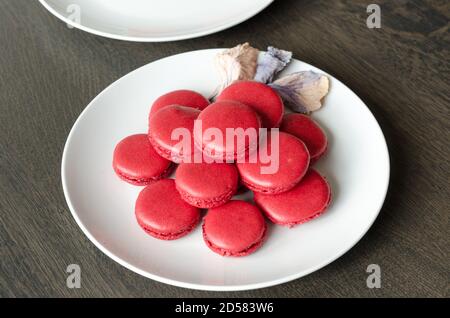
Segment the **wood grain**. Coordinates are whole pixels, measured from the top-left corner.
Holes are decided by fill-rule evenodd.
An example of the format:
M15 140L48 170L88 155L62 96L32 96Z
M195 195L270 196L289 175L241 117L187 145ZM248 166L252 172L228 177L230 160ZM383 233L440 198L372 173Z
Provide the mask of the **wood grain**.
M366 24L366 6L373 1L319 0L277 1L259 15L235 27L216 34L196 39L167 43L130 43L102 38L69 28L48 13L37 1L3 1L0 7L0 297L107 297L111 296L124 297L320 297L351 296L360 297L449 296L449 180L450 135L449 96L450 71L449 54L450 41L449 32L450 4L444 0L377 1L382 10L382 29L367 29ZM197 49L233 46L246 40L260 48L272 45L293 51L296 57L331 73L349 86L367 103L381 125L386 136L391 156L392 170L390 190L380 216L368 234L348 253L332 264L304 278L278 286L254 291L219 293L195 291L164 285L142 277L120 266L100 252L83 234L68 211L61 188L60 171L61 156L65 140L73 123L90 100L113 81L142 65L169 55ZM82 271L82 289L66 288L66 266L72 263L80 264ZM382 289L366 288L366 266L372 263L380 264L382 271Z

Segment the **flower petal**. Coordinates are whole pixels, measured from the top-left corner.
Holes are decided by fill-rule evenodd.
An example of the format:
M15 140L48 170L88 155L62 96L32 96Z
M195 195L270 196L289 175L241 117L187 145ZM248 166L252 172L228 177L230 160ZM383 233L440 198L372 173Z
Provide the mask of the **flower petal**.
M265 83L271 82L276 74L285 68L291 60L292 56L292 52L287 51L279 49L269 46L266 52L258 57L258 63L254 80Z
M251 80L255 77L258 56L259 54L259 50L250 46L249 43L244 43L230 49L228 49L218 54L215 59L215 63L221 78L221 83L218 92L219 92L236 80Z
M311 71L304 71L300 72L297 72L283 77L273 82L271 86L276 89L285 102L286 106L290 107L293 111L303 113L309 113L320 109L322 105L322 100L327 94L329 90L329 80L327 76Z

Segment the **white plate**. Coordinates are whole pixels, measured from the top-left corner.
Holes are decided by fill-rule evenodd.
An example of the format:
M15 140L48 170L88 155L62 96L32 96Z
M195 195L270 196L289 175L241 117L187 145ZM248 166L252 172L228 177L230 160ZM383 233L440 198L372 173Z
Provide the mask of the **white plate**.
M218 76L213 65L213 57L221 50L213 49L185 53L165 58L149 64L134 71L115 82L95 98L82 113L71 130L65 146L62 162L62 182L68 205L79 226L92 242L107 255L122 265L142 275L167 284L196 289L229 291L261 288L286 282L314 272L338 258L359 241L375 220L383 204L389 181L389 156L385 140L379 125L365 104L348 88L335 78L331 77L331 89L323 108L314 114L314 118L324 127L329 138L329 152L317 163L317 168L332 183L333 201L327 212L317 219L291 229L278 226L270 226L268 238L262 248L250 256L239 258L224 258L210 251L203 242L200 227L186 237L173 241L160 241L149 236L138 226L134 214L134 204L141 187L132 186L120 180L114 173L112 167L112 155L116 143L129 134L147 132L147 118L151 102L162 94L171 90L186 88L198 91L207 96L213 92L218 82ZM322 72L308 64L294 60L284 73L311 69Z
M254 16L268 6L274 0L253 0L249 1L235 0L220 1L208 0L94 0L40 0L41 4L57 17L67 23L82 30L98 35L111 38L130 41L154 42L171 41L192 38L214 33L236 25Z

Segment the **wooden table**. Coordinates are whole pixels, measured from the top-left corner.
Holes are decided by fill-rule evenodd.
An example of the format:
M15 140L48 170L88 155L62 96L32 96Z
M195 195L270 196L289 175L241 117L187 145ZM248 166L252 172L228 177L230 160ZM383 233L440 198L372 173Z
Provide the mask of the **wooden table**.
M167 43L130 43L103 38L69 28L46 11L37 1L21 0L0 0L0 296L127 297L205 297L212 296L251 297L416 296L449 296L449 200L449 140L449 85L450 81L449 52L450 43L449 32L450 4L445 0L376 1L381 6L382 26L379 30L366 27L366 6L373 1L278 0L259 15L235 27L216 34L196 39ZM331 73L349 86L367 103L379 122L386 136L391 156L392 172L389 193L380 215L368 234L349 252L335 262L308 276L279 286L253 291L222 293L196 291L169 286L142 277L117 264L97 249L84 235L70 214L63 195L60 177L61 157L65 140L75 120L91 99L112 82L138 67L165 56L192 50L232 46L247 41L260 49L272 45L293 51L296 57ZM82 286L79 290L66 288L66 267L72 263L80 264L82 271ZM367 267L371 263L379 264L382 272L382 289L366 288Z

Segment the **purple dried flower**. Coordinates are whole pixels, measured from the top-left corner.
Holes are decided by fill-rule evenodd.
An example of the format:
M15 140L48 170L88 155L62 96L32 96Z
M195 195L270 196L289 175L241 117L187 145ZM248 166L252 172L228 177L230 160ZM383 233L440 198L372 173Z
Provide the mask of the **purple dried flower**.
M258 59L258 63L254 80L264 83L271 82L276 74L285 68L291 60L292 56L292 52L287 51L279 49L269 46L267 50L264 54L260 55Z

